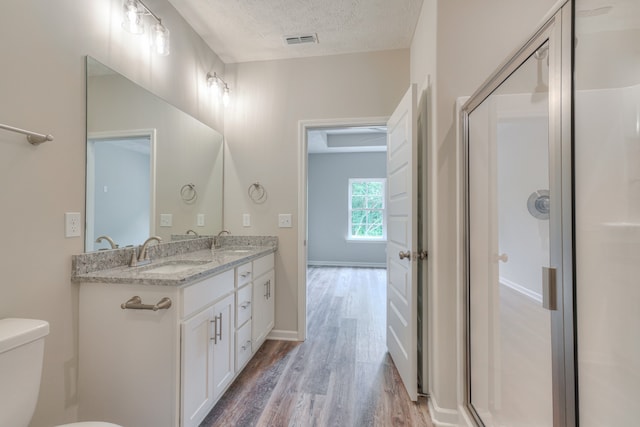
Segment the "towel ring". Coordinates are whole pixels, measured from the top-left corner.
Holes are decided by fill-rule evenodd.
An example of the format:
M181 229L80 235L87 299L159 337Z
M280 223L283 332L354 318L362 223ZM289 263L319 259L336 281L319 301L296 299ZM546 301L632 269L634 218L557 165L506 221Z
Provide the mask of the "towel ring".
M259 204L266 202L267 196L266 189L259 182L255 182L249 186L248 191L248 196L254 203Z
M195 184L190 183L183 186L180 191L180 195L182 199L185 203L192 203L196 201L197 199L197 192L195 188Z

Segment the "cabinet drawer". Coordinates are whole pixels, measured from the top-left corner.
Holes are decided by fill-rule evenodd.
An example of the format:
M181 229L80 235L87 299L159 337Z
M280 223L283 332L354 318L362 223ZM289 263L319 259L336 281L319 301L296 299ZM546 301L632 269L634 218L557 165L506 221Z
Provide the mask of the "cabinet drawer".
M236 314L237 316L236 327L242 326L245 322L251 318L252 308L251 306L252 302L252 289L251 285L247 285L238 290L237 295L237 301Z
M248 283L252 280L252 262L247 263L242 265L236 268L236 286L239 288Z
M236 332L236 372L243 368L248 361L251 357L252 353L251 324L251 320L250 320Z
M272 253L257 259L253 261L253 277L258 277L262 275L268 271L274 268L274 254Z
M234 290L234 270L229 270L214 276L203 280L187 287L183 289L183 298L182 317L185 318L200 309L214 302L223 296Z

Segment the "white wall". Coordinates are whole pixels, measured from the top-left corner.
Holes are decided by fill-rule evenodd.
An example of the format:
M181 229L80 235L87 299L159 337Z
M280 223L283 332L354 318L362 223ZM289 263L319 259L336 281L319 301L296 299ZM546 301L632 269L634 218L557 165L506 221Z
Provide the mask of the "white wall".
M386 164L387 158L385 152L373 152L371 153L350 153L308 154L308 263L314 265L323 265L386 266L386 242L346 241L348 234L349 178L386 178Z
M224 67L217 57L186 24L165 0L148 0L148 4L172 32L172 54L167 57L152 56L120 26L122 2L117 0L74 1L27 0L3 2L0 13L0 52L2 56L0 122L54 135L55 140L36 147L30 146L23 135L0 131L0 198L5 208L1 213L0 232L3 243L0 248L2 276L0 288L0 317L28 317L48 320L52 327L46 342L44 368L39 401L31 427L56 425L76 419L77 407L76 380L77 368L78 288L70 282L71 255L83 252L83 238L64 238L64 213L69 211L84 212L85 152L85 99L84 56L89 54L118 70L213 127L222 130L223 118L208 96L204 79L207 71Z
M460 296L457 292L458 272L456 261L459 249L455 213L459 207L456 197L456 189L461 171L457 167L456 151L455 98L471 95L508 55L528 38L554 4L555 0L541 0L534 2L526 0L492 0L480 2L470 2L462 0L425 0L411 48L411 81L423 85L427 74L432 76L430 90L432 127L430 148L432 210L429 215L434 221L430 238L430 308L430 392L433 417L440 423L458 423L457 408L461 391L458 382L457 357L461 356L458 342L455 338L459 328L457 309Z
M225 227L235 234L275 235L279 237L279 249L276 255L276 310L275 327L276 333L293 339L297 338L298 270L298 225L296 220L298 213L298 165L299 151L298 128L300 120L331 119L389 116L408 88L409 84L409 50L387 51L300 59L243 63L227 65L227 74L233 87L237 88L225 115L225 198L224 209ZM251 202L247 195L247 188L256 180L265 186L268 196L267 202L258 205ZM277 228L278 213L291 213L294 219L293 228ZM242 213L251 213L252 227L242 227Z
M580 407L579 414L581 426L635 425L640 417L640 319L638 278L640 274L640 54L638 50L640 5L637 1L615 2L610 13L595 17L581 16L576 18L575 31L578 42L575 52L575 167L575 235L577 346L578 382ZM576 9L590 8L590 2L583 0L576 0Z

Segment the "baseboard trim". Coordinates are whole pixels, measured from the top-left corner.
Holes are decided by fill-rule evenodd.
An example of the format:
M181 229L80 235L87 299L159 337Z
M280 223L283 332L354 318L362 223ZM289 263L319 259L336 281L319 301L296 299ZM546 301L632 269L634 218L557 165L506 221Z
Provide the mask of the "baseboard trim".
M277 330L273 329L267 336L266 339L271 340L294 341L299 341L298 336L298 331L281 330Z
M459 415L458 410L446 409L439 407L432 395L428 399L429 410L432 420L435 426L440 427L454 427L459 426Z
M531 299L536 302L542 304L542 295L535 292L510 280L503 277L499 277L499 282L503 285L510 288L524 296Z
M307 265L311 267L352 267L375 268L386 268L386 263L357 262L330 261L312 261L308 260Z

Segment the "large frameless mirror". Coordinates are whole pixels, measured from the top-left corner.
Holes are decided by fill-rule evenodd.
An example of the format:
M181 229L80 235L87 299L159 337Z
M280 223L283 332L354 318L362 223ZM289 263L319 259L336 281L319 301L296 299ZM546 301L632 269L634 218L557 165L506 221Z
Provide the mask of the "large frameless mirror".
M223 138L220 133L185 113L92 58L87 56L87 150L85 251L89 251L140 244L151 235L158 235L165 241L193 230L190 234L212 235L222 230L223 160Z

